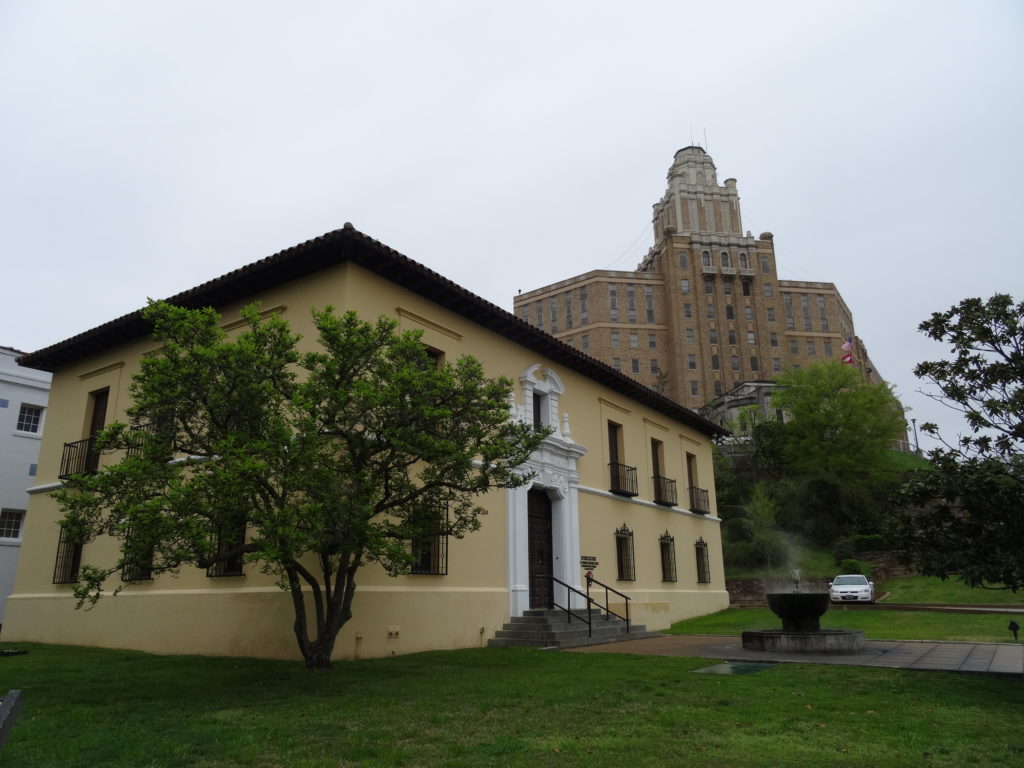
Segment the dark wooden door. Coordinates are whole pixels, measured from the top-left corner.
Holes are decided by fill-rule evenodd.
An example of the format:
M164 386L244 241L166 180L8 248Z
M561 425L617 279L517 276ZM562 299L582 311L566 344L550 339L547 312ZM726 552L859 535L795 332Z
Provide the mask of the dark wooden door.
M553 607L553 597L551 577L553 572L552 518L551 502L546 493L532 489L528 494L528 546L529 570L530 608L545 609Z
M92 412L90 417L89 438L95 438L97 434L103 430L106 420L106 414L109 397L109 389L103 389L91 393L92 407ZM86 455L86 464L85 469L90 472L94 472L98 469L100 454L94 447L94 443L90 441L88 445L88 451Z

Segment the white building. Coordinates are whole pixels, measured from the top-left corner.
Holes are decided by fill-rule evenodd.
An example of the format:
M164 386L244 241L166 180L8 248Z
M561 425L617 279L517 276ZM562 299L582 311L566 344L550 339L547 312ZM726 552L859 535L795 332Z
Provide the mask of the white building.
M14 360L25 353L12 348L0 346L0 624L2 624L6 597L12 593L21 543L28 500L27 488L35 484L36 470L50 386L51 374L18 366Z

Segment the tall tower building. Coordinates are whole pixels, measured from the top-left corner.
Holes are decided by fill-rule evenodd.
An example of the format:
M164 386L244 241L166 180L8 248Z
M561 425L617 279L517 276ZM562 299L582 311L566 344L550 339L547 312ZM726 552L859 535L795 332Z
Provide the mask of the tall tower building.
M744 233L736 180L731 177L719 185L714 160L698 145L678 150L667 176L667 191L653 207L654 244L635 271L596 270L518 295L513 302L517 316L692 408L704 407L746 383L771 381L786 369L846 355L843 344L852 339L854 360L868 380L881 381L855 333L851 312L833 283L781 280L777 273L772 232Z

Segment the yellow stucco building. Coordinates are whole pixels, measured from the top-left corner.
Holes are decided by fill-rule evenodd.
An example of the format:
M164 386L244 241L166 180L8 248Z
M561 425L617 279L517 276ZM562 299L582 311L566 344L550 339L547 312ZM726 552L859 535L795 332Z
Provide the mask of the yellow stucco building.
M348 226L249 265L169 299L182 306L216 308L229 326L238 320L241 308L254 301L281 314L306 341L317 338L308 310L329 305L370 319L385 315L398 318L401 328L422 330L424 342L451 360L469 354L481 361L488 376L505 375L516 383L509 417L540 421L553 431L524 468L536 474L529 487L491 491L482 501L488 512L479 531L444 543L443 551L406 576L391 577L373 565L362 569L351 618L339 635L334 658L368 657L484 645L509 619L552 601L550 574L568 585L584 588L586 571L631 597L632 620L658 630L677 620L727 607L712 468L711 440L722 430L694 413ZM130 383L143 353L153 348L146 322L137 311L20 359L21 365L54 373L36 485L32 488L15 588L6 605L3 639L132 648L155 652L298 658L290 597L254 566L215 575L199 569L128 584L118 596L102 598L91 610L77 610L69 588L80 562L114 561L114 540L97 540L77 550L61 537L59 508L48 492L58 487L78 444L107 422L125 419Z

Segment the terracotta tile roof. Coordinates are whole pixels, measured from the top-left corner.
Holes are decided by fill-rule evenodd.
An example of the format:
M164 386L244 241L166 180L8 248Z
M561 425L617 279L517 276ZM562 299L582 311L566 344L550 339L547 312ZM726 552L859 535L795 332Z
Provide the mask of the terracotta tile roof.
M166 299L175 305L194 308L222 306L341 263L352 262L447 308L534 351L686 424L711 437L728 434L726 430L681 405L521 320L426 267L360 232L347 222L344 227L284 250ZM151 333L150 325L138 310L53 345L20 357L17 362L23 366L51 372L77 360Z

